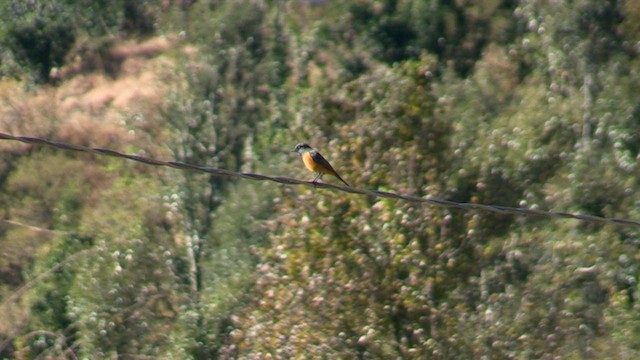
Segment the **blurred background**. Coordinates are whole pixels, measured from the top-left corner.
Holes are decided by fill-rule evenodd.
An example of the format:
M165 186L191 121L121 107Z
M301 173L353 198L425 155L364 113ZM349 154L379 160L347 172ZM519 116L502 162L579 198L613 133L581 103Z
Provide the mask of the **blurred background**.
M462 202L563 211L640 220L640 0L578 0L570 1L508 0L113 0L0 0L0 132L36 137L219 168L312 180L292 148L300 141L316 146L350 184L359 187ZM120 159L0 140L0 359L230 359L375 359L636 358L640 355L639 268L640 229L636 227L460 211L318 189L236 179L151 166Z

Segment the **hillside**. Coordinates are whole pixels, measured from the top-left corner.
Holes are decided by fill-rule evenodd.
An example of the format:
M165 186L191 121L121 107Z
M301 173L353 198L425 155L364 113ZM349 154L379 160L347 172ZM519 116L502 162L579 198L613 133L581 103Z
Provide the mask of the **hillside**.
M640 2L587 0L550 2L493 0L444 2L415 0L293 1L205 1L25 2L9 0L0 4L0 132L43 138L210 167L311 180L314 176L290 150L301 141L316 147L351 186L456 202L576 213L640 221L640 56ZM639 231L636 226L451 209L399 200L368 197L316 187L290 186L143 164L115 158L0 140L0 358L225 358L449 359L454 358L634 358L638 357ZM339 185L339 180L326 175L322 181Z

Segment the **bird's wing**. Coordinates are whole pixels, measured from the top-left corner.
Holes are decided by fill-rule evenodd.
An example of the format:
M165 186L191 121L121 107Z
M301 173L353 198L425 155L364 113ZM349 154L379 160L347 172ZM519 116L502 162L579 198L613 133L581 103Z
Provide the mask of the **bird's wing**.
M325 168L329 170L333 173L335 173L335 171L331 165L318 151L314 150L310 154L313 160L321 165Z
M333 168L327 160L318 152L314 150L313 150L310 155L315 162L318 163L328 170L328 172L335 176L346 185L350 186Z

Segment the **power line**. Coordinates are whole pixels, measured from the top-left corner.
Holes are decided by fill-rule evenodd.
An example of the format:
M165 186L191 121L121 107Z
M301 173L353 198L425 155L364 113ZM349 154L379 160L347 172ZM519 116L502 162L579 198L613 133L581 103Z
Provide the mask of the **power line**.
M245 172L236 172L228 170L172 161L164 161L141 156L122 153L114 150L70 144L36 137L14 136L0 132L0 140L12 140L30 144L45 145L65 150L91 153L128 159L154 166L170 167L182 170L190 170L208 173L213 175L261 181L269 181L289 185L304 185L316 188L323 188L336 190L344 192L383 198L397 199L409 202L424 203L432 206L469 211L489 212L502 215L531 216L553 218L574 219L587 222L604 223L640 227L640 221L617 218L611 218L582 214L554 211L549 211L527 208L517 208L505 206L475 204L471 203L461 203L452 201L413 196L384 191L363 189L345 186L299 180L286 177L277 177Z
M56 236L70 234L66 232L55 230L48 229L40 227L19 222L14 220L4 219L0 218L0 222L10 226L14 226L19 227L26 228L33 231L45 234L48 234L52 236Z

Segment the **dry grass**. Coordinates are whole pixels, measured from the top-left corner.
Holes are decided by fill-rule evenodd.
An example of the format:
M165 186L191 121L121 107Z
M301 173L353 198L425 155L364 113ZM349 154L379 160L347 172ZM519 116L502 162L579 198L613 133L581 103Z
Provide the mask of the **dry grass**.
M110 54L120 62L118 74L114 77L101 72L77 73L67 69L62 69L61 73L68 77L55 86L44 87L33 91L25 91L20 83L6 80L0 83L0 130L18 135L41 136L79 144L120 149L129 144L137 144L136 129L148 128L158 124L159 118L159 111L170 88L173 77L173 62L163 54L172 43L162 38L155 38L142 43L126 42L113 47ZM25 148L12 143L11 148ZM6 144L0 144L0 148L7 149Z
M113 48L110 52L113 57L124 59L134 57L143 57L152 58L158 56L169 48L171 44L167 38L163 37L155 37L141 43L132 41L124 42L113 47Z

